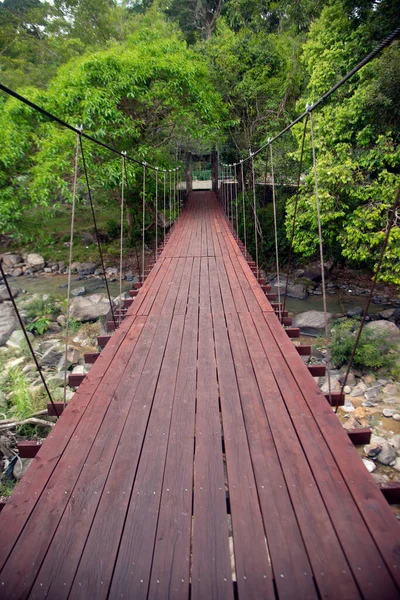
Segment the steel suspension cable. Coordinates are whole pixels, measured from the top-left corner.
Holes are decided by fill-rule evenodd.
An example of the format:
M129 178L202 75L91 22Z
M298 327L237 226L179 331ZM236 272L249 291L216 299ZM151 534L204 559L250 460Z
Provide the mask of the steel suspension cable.
M59 417L56 407L45 379L43 373L42 369L39 363L25 327L25 325L17 306L10 287L5 273L2 264L2 260L0 260L0 272L8 293L15 312L24 335L26 341L36 366L45 389L47 395L53 408L55 416Z
M302 168L305 143L305 139L308 120L308 113L305 118L302 138L301 147L299 167L297 186L295 198L294 210L292 226L290 242L289 250L288 265L288 272L286 280L284 295L283 306L283 312L286 308L286 303L288 288L289 279L291 272L291 266L293 251L293 245L295 230L297 215L300 189Z
M17 99L53 121L88 140L95 144L104 148L117 155L122 156L123 153L117 149L103 142L84 132L80 128L72 126L64 120L31 101L25 97L4 85L0 83L0 90ZM126 159L141 166L143 162L126 154ZM156 167L148 164L147 167L155 171Z
M72 211L71 218L70 235L69 258L67 293L66 325L66 335L64 359L64 397L63 399L64 407L66 406L67 378L68 347L69 331L69 322L71 283L71 270L73 250L75 215L76 197L77 190L78 168L80 144L80 133L77 133L74 173L73 184Z
M254 158L252 154L251 157L252 180L253 196L253 202L254 222L255 244L255 248L256 256L255 254L256 261L256 265L257 279L259 276L259 268L258 245L258 240L257 221L257 217L256 194L255 173L254 162ZM250 152L251 154L251 149Z
M241 170L242 188L242 192L243 222L243 231L245 250L245 256L247 260L247 242L246 221L246 210L245 193L245 189L244 170L243 161L241 161Z
M281 303L280 280L279 250L278 239L277 219L276 202L275 183L274 170L273 155L272 142L270 145L271 175L271 179L273 202L273 209L274 227L275 249L277 280L278 306L278 310L279 320L282 321Z
M146 163L143 163L143 188L142 211L142 284L144 283L145 261L145 217L146 195Z
M332 404L331 400L332 398L330 372L329 341L327 310L325 279L324 254L323 250L322 231L320 206L318 186L317 167L315 146L314 133L312 110L310 108L309 112L311 136L313 166L315 190L316 205L318 225L319 247L321 271L321 280L323 301L324 317L324 326L325 334L326 352L327 374L329 401Z
M125 174L125 155L122 158L122 169L121 196L120 219L120 257L119 280L119 299L120 297L119 306L119 326L121 325L122 315L122 275L123 253L123 240L124 218L124 208Z
M82 136L79 136L80 145L80 149L88 194L95 231L96 238L99 254L105 284L108 298L110 306L111 315L115 326L116 326L116 321L114 311L114 307L107 279L103 254L101 246L100 237L97 225L97 220L95 214L94 206L91 188L89 181L89 177L85 155L83 143Z

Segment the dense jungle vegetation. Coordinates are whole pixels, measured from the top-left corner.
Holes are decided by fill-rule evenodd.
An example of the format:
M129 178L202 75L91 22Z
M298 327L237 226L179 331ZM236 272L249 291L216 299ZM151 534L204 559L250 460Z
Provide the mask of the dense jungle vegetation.
M321 95L399 25L397 0L293 0L142 0L4 0L0 4L0 81L73 125L82 125L89 134L139 159L171 169L176 154L190 149L204 153L217 147L224 162L236 161L266 142ZM328 258L373 271L399 184L400 84L400 41L395 42L347 83L315 113L315 132L325 249ZM0 97L0 230L23 243L30 240L23 215L38 206L44 219L49 219L71 200L75 135L3 93ZM96 204L118 209L121 185L121 159L92 144L84 143ZM306 141L302 190L294 245L297 255L311 260L317 250L317 230L309 132ZM296 181L302 132L301 123L274 145L275 171L278 183ZM130 162L127 175L129 188L127 233L133 244L140 231L141 169ZM381 274L385 281L400 284L400 215L396 217ZM294 195L278 189L280 241L283 252L291 229ZM272 215L269 201L260 196L260 221L264 231L263 247L264 257L272 250ZM257 155L256 176L264 177L265 155ZM87 202L84 174L80 174L80 201ZM150 182L149 201L154 193L154 177ZM37 230L30 232L31 239L38 235Z

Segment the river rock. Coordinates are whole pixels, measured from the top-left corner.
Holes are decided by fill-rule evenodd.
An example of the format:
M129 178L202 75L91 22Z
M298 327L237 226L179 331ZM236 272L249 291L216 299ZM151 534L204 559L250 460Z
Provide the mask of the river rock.
M13 468L13 474L16 480L16 481L20 481L26 472L33 459L26 458L22 458L22 459L17 460Z
M298 314L293 320L293 326L300 328L301 333L313 335L317 335L321 334L324 330L325 325L324 316L324 312L322 311L311 310ZM328 312L327 314L328 326L333 317L333 314Z
M378 384L374 386L365 390L365 394L364 395L366 399L367 400L371 402L379 400L381 384Z
M389 418L393 417L396 413L397 412L395 409L385 408L382 411L383 416L387 418Z
M332 392L340 392L341 390L341 386L339 382L339 377L341 376L337 373L332 373L331 371L330 376L331 393ZM324 381L321 387L321 391L326 394L329 393L329 388L328 377L325 377Z
M352 371L351 370L348 374L347 378L346 383L349 386L355 386L357 382L356 377ZM342 384L344 383L347 370L347 367L343 368L342 366L339 382Z
M80 275L84 276L94 274L96 270L96 264L89 262L85 262L87 263L81 263L77 269L79 274Z
M74 298L71 303L70 308L70 316L82 322L91 321L95 321L102 316L106 316L110 310L110 305L107 296L104 294L94 294L89 296Z
M10 337L12 333L16 330L18 326L18 321L14 309L10 303L3 303L0 312L0 346L4 345Z
M77 349L76 349L71 346L68 347L67 360L67 369L72 365L77 364L79 360L80 356L80 355ZM65 348L62 355L62 356L59 361L57 367L57 371L62 372L65 368Z
M21 347L21 345L25 343L25 336L22 330L15 330L11 335L6 344L8 347L19 350ZM34 340L34 336L31 332L27 332L28 337L31 341Z
M382 445L382 449L380 453L377 455L377 461L384 465L389 465L396 460L396 452L392 446L387 442L386 443Z
M346 312L346 316L350 318L352 318L362 316L363 312L363 308L361 307L352 307Z
M396 384L391 383L387 383L383 389L383 392L388 395L391 396L396 396L398 392L398 388L397 388Z
M47 349L40 360L40 365L44 367L52 367L58 364L60 360L63 355L63 348L60 342L55 342L51 347Z
M31 253L26 256L26 261L25 261L29 269L33 271L38 271L44 268L45 263L44 258L39 254L35 253Z
M390 442L393 447L398 455L400 456L400 434L396 434L391 438Z
M115 277L118 273L118 268L114 267L107 267L106 270L106 274L112 276L114 275Z
M350 394L351 397L358 397L363 396L367 388L366 384L361 381L352 391Z
M385 443L385 439L383 442L379 443L377 442L371 443L365 446L364 447L364 454L370 458L374 458L381 452L383 444Z
M85 295L86 291L86 288L82 286L77 288L76 287L73 291L72 289L72 296L76 297Z
M87 232L86 232L82 234L81 240L83 244L87 246L95 242L95 238L94 237L91 233Z
M19 277L23 275L24 271L21 267L16 267L18 268L13 269L10 273L11 276L14 277Z
M400 330L395 323L385 320L378 320L368 323L365 327L366 329L374 331L387 333L389 339L396 339L396 340L400 339Z
M314 267L310 267L310 268L305 270L302 276L305 280L306 279L316 282L320 282L322 278L321 273L321 268L318 266Z
M9 301L10 297L6 286L4 285L0 285L0 302ZM18 297L20 295L21 291L20 289L17 289L13 287L10 287L11 293L14 298Z
M11 253L7 253L2 256L3 261L3 265L7 270L13 268L17 265L22 263L23 261L22 257L20 255Z
M364 459L362 459L363 462L368 471L371 473L376 469L376 466L374 462L370 460Z
M307 298L308 294L306 286L302 284L289 284L287 290L287 296L293 298L303 300Z
M380 317L383 319L389 319L395 315L396 309L392 308L393 309L387 309L385 310L380 313Z

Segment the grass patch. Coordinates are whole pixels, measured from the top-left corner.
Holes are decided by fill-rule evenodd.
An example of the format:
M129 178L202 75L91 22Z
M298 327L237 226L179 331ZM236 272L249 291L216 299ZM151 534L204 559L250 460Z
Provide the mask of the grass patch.
M7 249L13 251L38 252L47 260L67 263L69 256L69 247L64 244L70 240L71 205L58 205L56 207L46 210L42 207L33 207L24 211L24 217L18 224L18 232L14 241ZM90 206L78 205L76 209L75 228L74 261L83 262L98 262L98 248L96 243L86 244L81 241L83 233L94 233L93 221ZM99 231L107 235L109 229L114 232L113 224L119 209L105 205L97 207L96 218Z
M16 484L16 482L12 480L5 479L1 478L3 479L0 479L0 497L8 497L11 495L14 488Z

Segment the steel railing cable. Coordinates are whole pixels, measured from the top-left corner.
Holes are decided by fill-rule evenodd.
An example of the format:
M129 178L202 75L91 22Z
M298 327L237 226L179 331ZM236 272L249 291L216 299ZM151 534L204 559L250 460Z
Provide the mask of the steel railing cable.
M122 170L121 193L120 220L120 258L119 281L119 295L120 299L119 304L119 326L121 325L122 313L122 272L123 250L123 243L124 221L124 203L125 181L125 155L122 158Z
M235 191L235 206L236 226L236 233L239 237L239 230L238 209L238 188L237 169L235 164L234 171Z
M155 189L155 201L156 205L155 210L156 210L155 225L155 234L156 254L156 261L158 258L158 169L156 170Z
M344 389L347 384L347 380L354 361L355 356L361 336L362 332L368 312L369 307L372 300L380 272L385 252L389 241L390 233L393 227L395 220L397 211L400 207L400 187L397 192L394 204L392 208L389 220L387 224L385 236L380 253L371 289L368 298L367 303L364 309L362 319L357 334L350 359L347 368L343 382L341 386L341 393L344 394ZM336 406L336 413L338 409L338 406Z
M59 417L56 407L47 384L41 367L37 359L36 354L34 350L30 340L24 323L17 306L10 287L5 273L2 264L2 260L0 260L0 272L8 293L15 312L19 322L28 346L45 389L46 393L53 408L55 416Z
M163 211L164 215L163 230L163 242L165 245L166 231L166 171L164 171L163 191Z
M172 217L172 171L170 168L169 173L169 217L170 227L171 229Z
M229 188L229 195L228 214L228 220L230 221L230 225L232 225L232 169L230 164L228 168Z
M318 183L317 168L313 121L312 110L310 107L309 113L311 137L313 168L316 204L318 227L319 246L321 273L321 281L323 302L324 318L325 341L326 345L326 355L327 377L329 400L330 404L332 404L331 400L332 398L330 371L329 340L326 294L324 258L322 232L321 217L319 196Z
M141 268L142 273L141 280L142 284L144 283L145 261L145 223L146 201L146 162L143 165L143 189L142 196L143 194L142 201L142 270Z
M259 265L258 246L258 242L257 219L257 214L256 193L255 172L254 163L254 159L250 149L251 159L251 172L252 180L253 202L254 222L255 244L255 251L256 267L257 279L259 276Z
M276 203L275 180L274 172L273 151L273 147L271 143L269 147L270 149L271 173L271 184L272 188L273 208L274 231L275 247L275 255L276 263L277 283L278 305L278 313L280 322L282 322L281 301L280 278L279 250L278 239L277 216Z
M75 127L40 106L29 100L25 97L4 85L0 83L0 90L17 99L53 121L70 130L95 144L96 144L104 148L117 155L122 156L123 152L103 142L84 132L81 128ZM126 154L125 155L126 159L138 165L143 165L143 161L134 158ZM146 163L147 168L154 170L158 167L147 164Z
M67 293L66 326L65 354L64 355L64 407L66 406L67 378L68 348L69 333L70 309L71 278L74 234L75 213L77 189L78 169L80 142L81 136L78 129L75 156L75 160L73 186L72 209L70 231L69 258Z
M246 207L245 194L245 190L244 169L243 162L242 160L240 164L241 165L241 169L242 191L242 207L243 215L242 213L243 221L243 238L245 249L245 256L247 260L247 247L246 214Z
M288 266L288 270L285 287L283 305L283 311L287 310L286 309L286 302L288 289L289 279L291 272L291 267L293 252L293 246L296 222L297 219L298 205L300 190L302 169L304 152L306 131L307 127L308 119L308 113L304 121L304 125L302 137L300 156L298 176L294 207L292 226L289 249Z
M176 186L177 183L176 170L174 170L174 220L176 220L177 216L177 207Z
M91 188L89 181L89 177L82 138L81 134L79 137L80 145L80 149L85 177L91 211L99 254L101 265L105 283L108 298L113 321L116 327L116 321L115 317L113 304L106 275L104 259L102 250L101 246L100 237L97 225Z
M314 110L322 104L336 91L362 68L381 53L383 49L391 45L400 35L400 27L398 27L388 36L373 50L367 55L352 69L333 86L313 103L311 107L306 109L302 114L297 117L276 135L268 140L268 142L260 146L252 155L255 156L264 150L269 144L274 142L306 117L310 109ZM243 158L243 162L251 159L251 156Z

